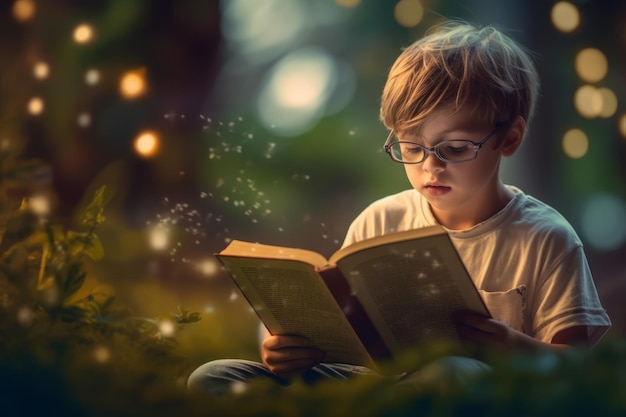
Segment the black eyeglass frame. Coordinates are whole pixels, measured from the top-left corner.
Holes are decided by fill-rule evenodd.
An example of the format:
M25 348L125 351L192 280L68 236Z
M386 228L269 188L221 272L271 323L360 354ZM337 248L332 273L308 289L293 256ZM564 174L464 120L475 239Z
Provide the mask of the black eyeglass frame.
M393 142L392 140L395 135L393 130L390 132L384 145L384 149L389 155L394 162L398 162L404 164L417 164L422 163L427 159L430 154L433 154L440 160L447 163L459 163L468 162L476 159L478 155L478 152L482 147L496 132L502 128L505 124L497 124L491 132L483 139L479 142L475 142L467 139L456 139L443 141L430 148L424 146L410 141L399 141ZM474 156L471 158L457 161L453 160L449 160L445 158L440 154L439 147L444 144L451 141L465 142L472 145L474 152ZM424 153L422 160L414 162L409 162L398 159L394 157L391 149L392 145L397 143L407 143L418 147L422 149Z

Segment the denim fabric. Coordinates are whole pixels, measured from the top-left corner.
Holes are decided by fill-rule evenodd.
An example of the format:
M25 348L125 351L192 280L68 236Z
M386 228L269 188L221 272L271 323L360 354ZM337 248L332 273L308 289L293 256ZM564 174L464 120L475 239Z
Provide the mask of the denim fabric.
M326 380L345 381L352 377L362 375L375 376L392 380L399 390L419 390L426 387L437 390L470 383L473 378L489 371L491 368L483 362L470 358L451 356L439 359L416 371L390 377L384 377L365 367L336 363L322 363L301 374L302 381L311 385L319 381ZM242 383L248 383L254 380L263 379L274 382L278 387L288 387L292 381L272 374L262 363L240 359L222 359L209 362L196 369L189 377L187 383L188 389L208 393L214 396L220 396L235 392L232 387Z

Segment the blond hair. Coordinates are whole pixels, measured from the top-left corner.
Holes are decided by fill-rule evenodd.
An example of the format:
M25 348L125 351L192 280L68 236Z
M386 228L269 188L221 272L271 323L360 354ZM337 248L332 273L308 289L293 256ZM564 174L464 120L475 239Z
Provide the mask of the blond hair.
M382 96L380 116L385 126L397 132L404 132L419 129L422 121L436 110L452 105L457 109L468 102L471 106L476 117L494 124L510 122L518 115L529 123L534 111L536 99L539 92L539 79L534 65L528 52L514 41L492 26L478 28L464 22L452 21L438 26L403 51L391 68Z

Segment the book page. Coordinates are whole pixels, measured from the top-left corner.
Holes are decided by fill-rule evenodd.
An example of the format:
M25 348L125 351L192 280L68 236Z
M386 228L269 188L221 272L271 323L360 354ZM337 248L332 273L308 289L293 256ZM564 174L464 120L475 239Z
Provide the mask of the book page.
M325 362L339 362L371 366L371 360L365 349L314 267L305 263L289 260L264 260L218 255L220 260L229 272L249 302L271 334L287 334L304 336L315 346L326 352Z
M413 345L440 340L458 340L456 330L451 320L452 313L459 310L471 311L488 316L488 312L474 285L466 271L447 234L441 234L425 238L398 242L384 246L359 251L340 261L339 268L349 282L356 296L361 302L381 336L392 352L399 352Z
M327 264L326 258L320 254L309 250L292 248L235 240L232 240L226 248L218 254L225 255L249 257L267 259L286 259L297 260L308 263L317 267L321 267Z

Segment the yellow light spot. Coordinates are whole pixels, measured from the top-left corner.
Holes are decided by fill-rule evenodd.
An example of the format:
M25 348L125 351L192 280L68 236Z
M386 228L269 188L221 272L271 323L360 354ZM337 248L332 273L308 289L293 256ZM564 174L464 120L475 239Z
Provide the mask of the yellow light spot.
M575 108L581 116L588 118L593 118L598 116L602 109L602 97L597 88L590 85L583 85L575 91L574 102Z
M95 69L91 69L86 72L85 77L85 82L89 85L95 85L99 83L101 77L99 71Z
M40 115L44 110L44 102L41 98L37 97L33 97L28 103L28 112L33 115Z
M156 250L162 250L168 247L169 243L169 231L165 226L159 225L152 228L149 232L149 242L152 248Z
M213 276L218 272L220 268L219 264L215 260L211 259L207 259L197 264L197 269L204 275L209 276Z
M109 361L111 357L111 353L109 349L107 347L103 346L97 346L93 351L93 355L96 362L101 363L105 363Z
M416 27L421 21L424 14L424 10L420 0L401 0L394 6L394 18L401 26L408 27Z
M77 118L77 124L81 127L88 127L91 123L91 115L88 113L81 113Z
M608 72L608 62L606 57L603 52L595 48L584 48L576 55L575 62L575 69L579 77L586 82L596 82L602 80Z
M164 320L160 322L159 321L158 329L159 327L159 332L164 336L173 336L176 330L174 322L170 320Z
M578 8L573 4L567 1L559 1L551 8L551 20L556 29L564 33L571 33L579 27L580 23L580 14Z
M28 207L30 211L39 216L47 216L50 212L50 202L48 198L42 195L34 196L29 199L28 203Z
M49 67L47 63L43 62L39 62L37 63L36 63L33 69L33 73L36 79L44 79L48 77L49 73Z
M75 42L82 44L86 43L92 40L93 36L93 30L91 26L87 24L81 24L75 28L73 35Z
M335 0L337 4L343 7L349 7L347 8L359 6L358 5L361 3L361 0Z
M134 148L138 155L145 157L151 157L155 155L158 151L159 145L159 140L157 136L154 132L150 131L145 131L138 135L134 143Z
M24 326L28 326L32 324L35 315L34 311L30 308L25 306L23 306L18 309L17 314L17 319L18 323Z
M26 21L32 18L36 11L36 6L34 0L17 0L13 5L12 11L15 18L19 21Z
M145 92L146 86L143 71L131 71L123 75L120 81L120 85L119 86L121 95L126 98L130 99L135 98L141 95Z
M622 136L622 137L626 138L626 114L622 114L619 119L618 122L618 127L619 131Z
M611 89L604 87L602 87L597 89L602 99L602 105L599 114L600 117L607 118L612 117L616 113L618 106L618 99L615 93Z
M587 135L583 131L579 129L574 128L567 131L563 137L562 142L562 147L565 154L569 157L573 159L578 159L584 156L587 152L589 148L589 143Z

